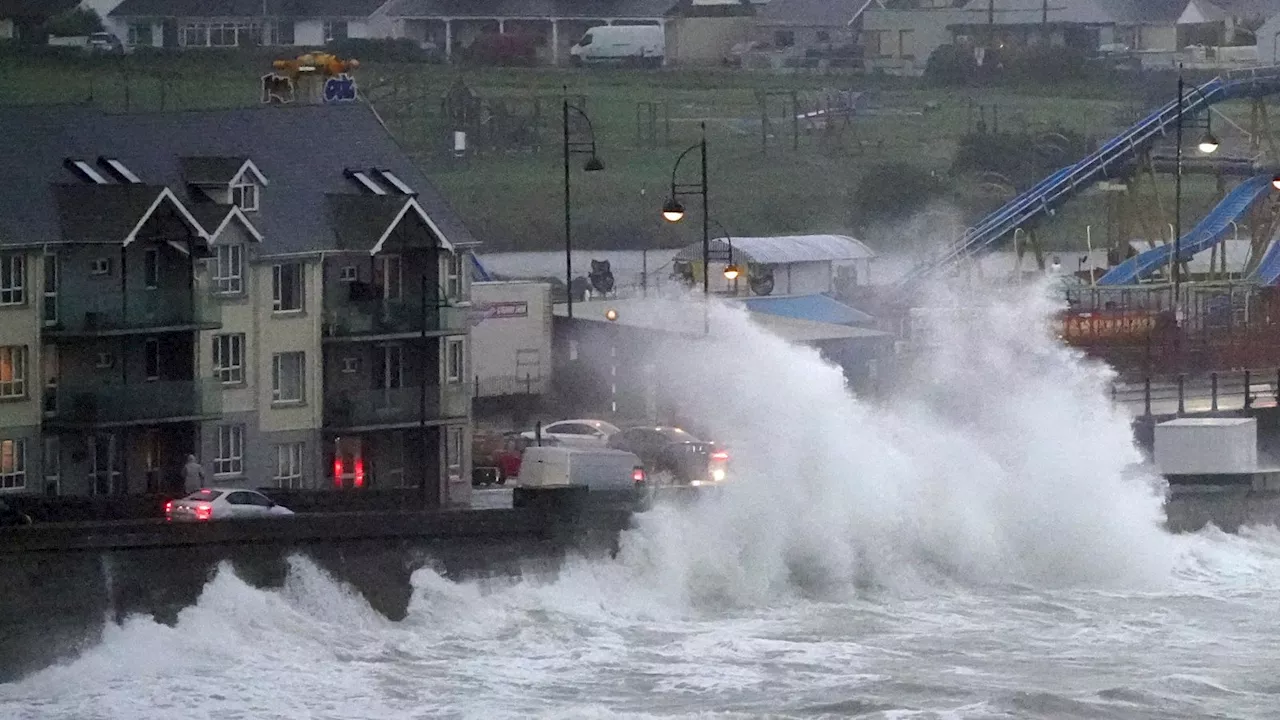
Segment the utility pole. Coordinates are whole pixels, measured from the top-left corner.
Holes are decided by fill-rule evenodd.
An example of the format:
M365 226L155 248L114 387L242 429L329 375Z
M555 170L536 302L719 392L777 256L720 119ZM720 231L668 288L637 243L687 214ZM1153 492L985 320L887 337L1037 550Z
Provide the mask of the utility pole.
M1049 0L1042 0L1042 24L1046 26L1048 25L1049 9ZM1046 41L1047 39L1047 27L1046 28Z

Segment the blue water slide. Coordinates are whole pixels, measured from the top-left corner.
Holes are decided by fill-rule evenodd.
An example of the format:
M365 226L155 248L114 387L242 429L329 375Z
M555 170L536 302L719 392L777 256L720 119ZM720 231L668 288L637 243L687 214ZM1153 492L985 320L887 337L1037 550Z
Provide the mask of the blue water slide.
M490 274L480 261L476 255L473 253L470 255L472 267L472 280L475 281L487 282L493 280Z
M1241 217L1261 198L1269 192L1273 175L1267 174L1253 177L1238 185L1189 232L1182 237L1180 245L1180 260L1185 262L1201 251L1207 249L1225 237L1233 221ZM1173 249L1172 244L1161 244L1128 259L1111 269L1097 281L1097 285L1119 285L1132 284L1169 264Z
M1280 243L1273 242L1263 257L1253 274L1252 279L1262 286L1274 286L1280 278Z
M1106 177L1162 137L1174 130L1179 116L1178 100L1172 100L1074 164L1062 168L1018 196L983 220L963 237L961 242L938 258L915 267L899 280L899 288L906 289L954 266L966 258L987 250L1007 235L1102 177ZM1183 97L1181 112L1185 115L1199 112L1219 102L1244 97L1260 97L1280 92L1280 66L1232 72L1203 84Z

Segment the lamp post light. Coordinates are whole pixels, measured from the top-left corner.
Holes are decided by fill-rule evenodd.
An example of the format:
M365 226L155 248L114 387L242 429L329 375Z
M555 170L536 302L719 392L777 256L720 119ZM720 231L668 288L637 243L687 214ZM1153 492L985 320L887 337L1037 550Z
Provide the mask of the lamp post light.
M1177 84L1177 103L1175 145L1175 203L1173 269L1172 275L1174 295L1175 324L1180 326L1182 312L1180 302L1181 268L1181 235L1182 165L1183 126L1186 95L1181 63L1179 62ZM1212 154L1218 150L1220 143L1211 131L1211 110L1206 109L1206 130L1198 145L1198 149L1204 154ZM1208 100L1197 86L1191 88L1200 94L1201 98Z
M731 235L727 230L724 225L717 220L711 218L710 222L714 224L722 235L728 246L728 261L722 275L728 280L734 283L732 290L734 295L737 296L737 279L743 274L743 268L735 263L734 259L733 240Z
M706 124L704 120L700 125L701 137L700 142L688 148L679 155L672 170L670 193L662 208L662 216L666 221L674 223L680 222L685 217L685 209L679 198L683 196L700 195L702 199L703 289L704 301L704 334L709 334L709 311L708 307L709 289L710 238L709 233L707 160ZM677 183L676 179L680 164L694 150L700 150L700 183Z
M570 159L572 155L580 154L589 156L582 169L587 172L596 172L604 169L603 164L598 157L593 126L589 117L583 109L569 102L566 85L563 89L562 115L563 129L563 163L565 239L565 270L567 317L571 319L573 314L572 262L571 203L571 178ZM569 123L570 111L576 112L586 123L590 140L571 140Z

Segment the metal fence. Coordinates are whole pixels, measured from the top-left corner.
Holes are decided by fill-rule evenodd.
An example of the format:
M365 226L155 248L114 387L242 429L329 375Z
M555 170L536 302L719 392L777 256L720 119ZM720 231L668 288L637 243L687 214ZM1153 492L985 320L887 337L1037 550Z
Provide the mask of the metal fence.
M1280 407L1280 369L1222 371L1193 375L1183 374L1149 377L1133 380L1119 380L1112 385L1111 396L1113 401L1128 408L1140 417L1194 415L1247 410L1264 407Z

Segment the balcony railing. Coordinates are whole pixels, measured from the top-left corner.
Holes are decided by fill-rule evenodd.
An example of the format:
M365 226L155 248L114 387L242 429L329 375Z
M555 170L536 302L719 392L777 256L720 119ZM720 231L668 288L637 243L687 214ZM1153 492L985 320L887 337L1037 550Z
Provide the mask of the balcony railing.
M215 329L221 326L221 306L204 292L193 293L186 288L131 291L123 302L119 296L79 296L61 295L52 302L57 302L57 313L45 312L46 332L53 335L86 335L119 334L170 327L183 328Z
M221 413L221 385L215 380L194 381L161 381L118 384L71 385L65 384L46 390L44 409L48 422L63 425L122 425L152 422L191 420L216 416Z
M407 426L423 422L424 399L422 386L354 391L340 390L326 396L324 418L326 426L332 428L348 428L393 425ZM425 421L429 423L444 419L465 417L468 413L472 390L469 383L426 386L425 393Z
M383 335L421 333L436 333L463 330L467 325L469 308L448 306L437 307L430 303L425 309L418 300L411 299L402 301L377 300L367 301L348 301L326 310L325 335L331 337L352 337L366 335Z

